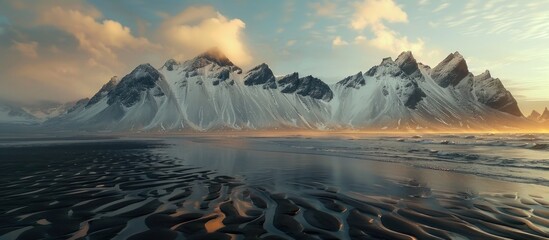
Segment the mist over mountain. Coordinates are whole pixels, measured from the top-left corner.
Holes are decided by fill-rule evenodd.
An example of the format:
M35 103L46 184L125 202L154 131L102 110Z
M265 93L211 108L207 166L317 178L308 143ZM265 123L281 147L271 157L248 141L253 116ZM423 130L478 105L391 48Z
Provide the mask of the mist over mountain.
M324 130L329 129L408 130L481 129L518 129L531 123L522 114L513 95L507 90L499 79L493 78L488 70L476 77L470 72L464 57L458 52L452 53L434 68L418 63L411 52L404 52L395 59L385 58L377 65L346 77L338 82L330 85L313 76L302 76L296 72L277 78L265 62L245 72L237 66L218 49L214 48L189 60L180 63L170 58L160 69L147 64L142 64L120 79L113 77L92 97L75 102L61 114L46 121L43 125L70 129L126 131L159 130L249 130L300 129Z

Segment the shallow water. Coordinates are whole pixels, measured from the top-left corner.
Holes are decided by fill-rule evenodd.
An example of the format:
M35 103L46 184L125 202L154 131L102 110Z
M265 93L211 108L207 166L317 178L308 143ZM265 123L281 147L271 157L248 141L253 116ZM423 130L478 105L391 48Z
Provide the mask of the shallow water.
M543 239L549 238L549 195L546 152L547 136L539 135L378 136L352 135L309 138L305 136L279 137L226 136L172 137L148 139L110 139L62 140L0 141L0 239L76 239L84 237L90 239L150 239L253 239L257 238L278 239L451 239Z

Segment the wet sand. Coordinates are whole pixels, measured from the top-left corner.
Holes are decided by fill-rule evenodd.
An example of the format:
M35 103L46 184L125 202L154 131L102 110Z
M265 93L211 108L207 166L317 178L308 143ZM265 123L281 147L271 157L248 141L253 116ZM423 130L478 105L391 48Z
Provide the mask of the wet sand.
M174 137L150 140L110 139L80 141L76 143L62 142L0 146L0 195L0 239L152 239L451 239L549 239L549 188L538 184L525 184L437 169L430 169L402 164L327 154L309 149L289 148L284 144L273 144L273 140L291 142L293 138L273 139L246 137ZM391 151L385 148L376 151Z

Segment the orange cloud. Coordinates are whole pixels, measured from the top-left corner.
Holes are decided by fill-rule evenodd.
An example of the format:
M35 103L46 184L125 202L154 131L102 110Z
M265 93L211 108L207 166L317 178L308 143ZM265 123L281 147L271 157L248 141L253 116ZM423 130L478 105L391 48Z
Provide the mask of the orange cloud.
M189 7L177 15L169 17L164 21L160 30L166 47L171 52L178 52L182 54L192 55L215 46L219 47L234 63L241 65L247 65L251 63L252 57L246 49L243 39L243 31L245 28L245 23L239 19L229 19L218 12L211 6L201 6L199 7Z
M113 20L108 20L98 21L95 16L91 16L77 10L66 10L60 7L56 7L44 12L39 20L40 24L50 25L67 32L71 34L78 40L80 48L90 53L97 58L108 57L112 59L118 59L115 50L124 48L137 49L154 47L146 38L133 36L129 28Z
M382 21L395 22L408 22L407 15L393 0L366 0L362 2L358 2L354 4L356 11L353 16L351 23L352 28L356 30L362 30L368 27L374 27L382 24Z
M38 46L38 43L34 41L27 43L20 42L14 41L14 43L12 47L18 51L23 55L30 58L37 58L38 56L37 50Z

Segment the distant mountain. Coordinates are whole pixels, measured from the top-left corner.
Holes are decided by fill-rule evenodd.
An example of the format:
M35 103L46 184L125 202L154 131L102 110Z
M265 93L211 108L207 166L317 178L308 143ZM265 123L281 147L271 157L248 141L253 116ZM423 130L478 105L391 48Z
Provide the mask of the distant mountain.
M539 120L542 121L549 121L549 109L546 107L543 113L540 117Z
M51 101L38 101L38 102L18 104L15 104L20 107L28 113L34 116L38 121L42 122L52 118L54 118L66 113L69 110L74 107L74 106L79 101L72 101L63 103L59 102Z
M511 93L507 91L499 79L492 77L488 71L476 76L469 72L465 59L457 52L451 54L434 68L418 63L411 52L403 52L394 61L387 57L378 65L345 78L333 85L328 85L318 78L311 76L301 77L298 72L277 78L267 64L263 63L245 72L231 61L218 49L212 49L196 57L181 63L171 59L158 69L148 64L142 64L118 81L116 77L109 81L89 100L83 100L64 114L48 121L47 125L96 130L167 130L266 129L294 128L313 129L335 129L339 128L401 130L479 129L518 128L529 122L521 113Z
M0 124L24 124L26 125L31 124L35 124L39 123L39 119L32 115L16 104L6 101L0 101Z
M527 118L533 121L539 121L539 120L541 116L541 114L535 110L532 111L532 112Z
M532 111L532 112L527 118L533 121L542 122L549 122L549 109L546 107L543 113L541 114L535 110Z

